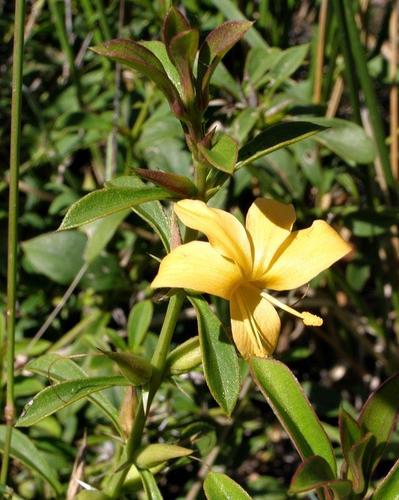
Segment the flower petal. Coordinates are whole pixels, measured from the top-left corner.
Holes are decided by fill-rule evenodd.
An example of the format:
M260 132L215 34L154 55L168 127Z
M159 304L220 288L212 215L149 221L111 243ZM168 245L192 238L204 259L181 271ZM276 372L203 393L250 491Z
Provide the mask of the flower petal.
M204 202L197 200L182 200L175 204L175 212L183 223L187 226L200 231L206 235L211 245L216 249L224 256L231 259L239 265L245 274L250 275L252 268L252 259L250 243L245 229L239 221L231 214L222 210L208 207Z
M265 287L274 290L288 290L296 288L303 285L345 255L351 250L351 246L344 241L333 228L332 228L325 222L317 219L309 228L293 232L286 240L273 258L269 268L264 275L262 279Z
M277 343L281 325L280 319L273 305L265 299L261 297L260 290L252 286L246 286L237 288L230 301L230 309L233 340L244 359L248 359L252 357L266 357L272 354L275 348Z
M170 287L189 288L200 292L212 294L227 299L229 299L241 278L241 274L238 266L231 261L225 258L208 243L206 242L193 241L193 242L179 246L166 256L161 262L158 273L151 285L153 288Z
M270 199L258 198L251 206L248 211L246 219L246 228L252 240L254 257L253 274L254 279L264 273L269 265L274 255L280 246L286 239L289 235L296 217L294 207L290 204L286 204Z

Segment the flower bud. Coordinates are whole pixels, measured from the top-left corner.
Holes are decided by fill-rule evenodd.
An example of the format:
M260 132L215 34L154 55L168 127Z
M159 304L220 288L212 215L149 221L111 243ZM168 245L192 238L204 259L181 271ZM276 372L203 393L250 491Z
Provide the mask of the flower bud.
M112 360L115 361L123 376L127 378L131 384L135 386L142 385L148 382L152 373L152 366L150 362L139 356L128 353L120 352L106 351L100 350L101 352Z
M161 444L150 444L141 451L138 454L135 461L136 466L141 469L148 469L170 460L190 455L193 451L193 450L175 445Z
M202 356L198 336L195 336L182 344L172 351L169 355L167 361L168 370L171 375L177 375L188 372L200 365L202 361Z

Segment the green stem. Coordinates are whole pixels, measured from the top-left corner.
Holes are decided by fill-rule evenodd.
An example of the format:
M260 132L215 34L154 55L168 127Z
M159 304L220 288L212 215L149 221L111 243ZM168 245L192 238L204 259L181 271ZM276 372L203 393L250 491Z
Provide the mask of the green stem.
M345 64L344 69L345 79L348 87L349 97L355 121L361 125L361 120L359 100L358 96L359 94L358 84L355 73L353 71L354 63L351 52L349 36L347 28L343 4L342 0L336 0L334 4L335 10L335 15L337 19L337 23L339 27L338 32L342 42L340 44Z
M11 447L12 432L15 414L14 397L14 371L15 337L16 289L17 257L17 231L18 209L18 189L20 154L21 124L22 82L25 6L25 0L16 0L15 9L15 23L13 55L11 118L10 167L8 246L7 269L7 383L5 412L6 432L0 478L0 484L6 485Z
M198 189L198 195L200 199L204 199L206 191L206 179L208 171L208 170L205 166L198 162L196 162L195 165L195 183Z
M112 37L111 30L110 30L104 7L103 2L102 0L94 0L94 4L97 11L98 16L100 25L103 33L106 40L110 40Z
M357 27L351 1L341 1L344 11L347 30L355 67L359 80L370 115L370 120L383 172L388 188L394 189L395 183L391 168L389 155L385 140L384 124L381 115L381 111L371 77L368 70L366 54L362 45L358 28Z
M69 42L65 26L63 12L61 11L62 5L56 0L49 0L49 7L54 20L57 34L62 50L66 57L71 75L75 88L78 101L81 108L83 108L83 102L81 85L77 69L76 69L74 56L72 48Z
M81 0L81 6L83 9L87 24L88 24L89 28L93 33L93 39L96 44L103 43L104 39L100 30L95 24L94 20L95 18L95 13L91 4L90 0ZM101 59L109 62L109 60L105 58L101 58Z
M155 351L152 358L153 371L147 405L147 412L144 411L144 405L142 397L140 398L131 432L126 443L125 449L116 468L117 469L127 463L133 463L135 453L141 443L146 420L146 415L153 399L163 379L167 355L169 351L170 344L177 320L185 297L184 293L180 292L170 298L167 311ZM112 475L110 483L105 487L105 493L112 498L119 498L129 467L126 467Z

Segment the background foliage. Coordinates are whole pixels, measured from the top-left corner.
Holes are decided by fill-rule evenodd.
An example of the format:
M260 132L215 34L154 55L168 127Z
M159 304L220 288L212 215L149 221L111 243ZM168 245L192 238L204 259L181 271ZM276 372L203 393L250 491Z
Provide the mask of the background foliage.
M97 487L114 460L114 433L124 433L130 417L118 418L116 408L129 398L129 389L114 386L121 379L113 361L101 355L97 348L152 354L165 309L161 294L149 288L163 253L161 241L133 209L67 232L56 232L70 204L117 176L130 174L137 166L188 176L192 167L180 125L155 84L89 51L88 47L112 38L159 39L167 1L30 1L27 6L24 73L21 158L16 379L17 412L51 380L62 381L80 369L107 383L106 391L62 409L62 395L59 399L60 411L17 433L19 455L12 465L12 484L20 498L54 498L54 491L71 499L78 488L75 478ZM242 146L264 128L286 119L307 119L329 128L312 137L273 152L240 169L211 200L211 205L229 209L240 218L257 195L294 203L301 228L316 217L328 220L353 244L353 254L311 283L310 289L289 299L320 310L326 322L321 329L308 329L286 315L276 357L288 364L301 382L334 444L338 442L337 418L340 403L354 416L370 392L398 369L399 302L396 167L392 171L388 153L390 109L389 91L392 77L388 27L393 2L353 2L357 12L352 25L359 28L364 52L358 50L350 30L342 29L343 1L330 2L327 20L319 19L319 1L185 1L179 4L193 25L204 33L241 14L256 21L255 28L228 54L212 79L212 101L205 118L227 132ZM230 421L214 402L205 385L202 368L173 378L161 390L149 419L148 442L161 434L164 440L195 448L199 462L182 457L160 473L158 483L166 498L193 498L202 494L199 480L207 471L206 463L229 475L257 499L286 498L286 489L300 459L260 393L250 383L245 363L240 366L243 384L239 402ZM0 70L1 158L6 166L9 148L13 18L12 2L0 2L1 61ZM0 180L1 276L5 280L8 175L5 168ZM186 302L173 341L177 347L197 332L193 306ZM382 478L398 454L398 437L396 433L374 475ZM226 303L212 299L220 318L229 325ZM5 287L1 289L0 341L4 336ZM325 36L324 63L320 74L320 36ZM141 485L137 478L131 478L131 493ZM56 357L55 350L74 362Z

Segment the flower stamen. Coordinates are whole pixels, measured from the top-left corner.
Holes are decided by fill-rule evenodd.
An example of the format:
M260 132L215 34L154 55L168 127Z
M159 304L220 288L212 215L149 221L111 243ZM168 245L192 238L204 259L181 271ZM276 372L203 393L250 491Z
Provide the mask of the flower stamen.
M275 306L280 308L289 313L303 320L304 324L307 326L321 326L323 323L323 319L307 311L299 312L294 309L286 304L283 303L274 297L269 294L265 291L262 291L261 296L267 300Z

